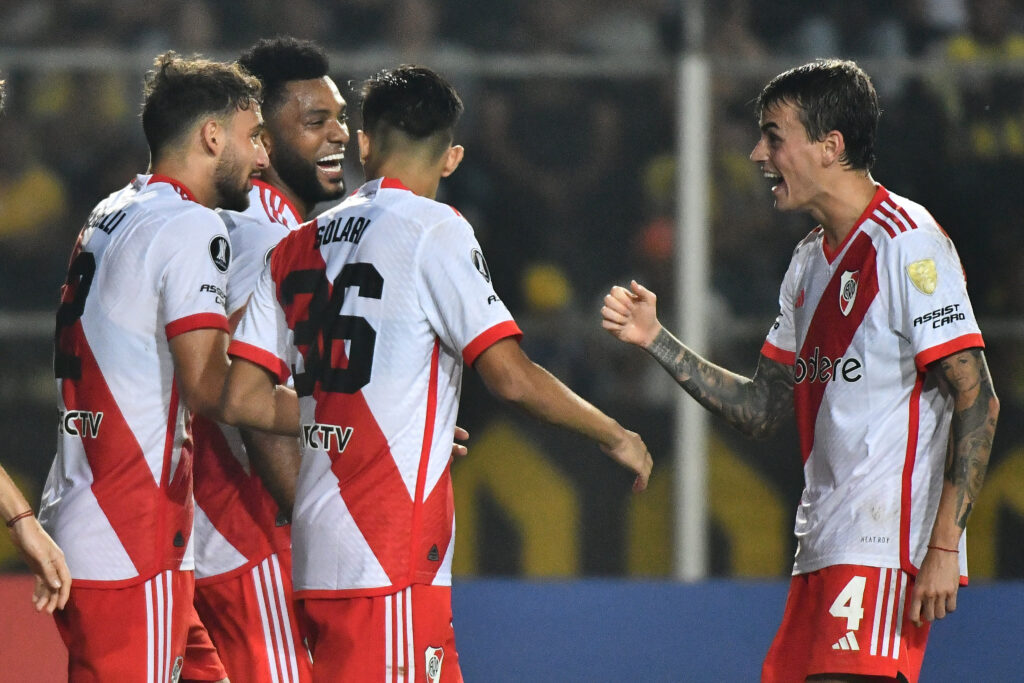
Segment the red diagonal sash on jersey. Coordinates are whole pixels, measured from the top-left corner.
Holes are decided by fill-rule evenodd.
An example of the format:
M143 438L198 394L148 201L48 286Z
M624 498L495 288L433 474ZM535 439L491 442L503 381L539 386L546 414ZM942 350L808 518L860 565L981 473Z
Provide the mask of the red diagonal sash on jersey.
M85 410L104 413L98 434L91 438L83 437L82 442L94 480L91 488L104 514L140 575L146 576L163 568L175 568L180 564L191 529L191 508L177 507L177 518L167 519L166 500L152 474L137 439L129 427L100 370L86 338L80 320L64 331L81 361L81 379L72 381L66 378L62 381L62 396L67 410ZM182 531L185 542L178 547L172 546L176 530ZM175 483L191 472L189 468L176 474Z
M845 254L820 299L809 327L806 338L798 356L806 362L817 351L818 358L838 359L845 354L878 291L875 249L869 237L861 231L856 237ZM802 460L806 463L813 445L815 423L828 382L817 379L811 382L806 378L795 385L794 394L795 412L800 439ZM855 297L845 316L841 307L840 291L844 272L859 272Z
M403 586L413 581L430 582L440 565L451 539L452 515L450 478L446 475L439 480L427 499L415 505L384 436L361 392L354 394L325 393L318 390L313 394L317 405L315 413L317 423L342 424L353 428L352 436L342 454L333 443L328 453L341 495L353 519L393 584ZM418 467L417 488L421 490L431 445L425 442ZM435 544L439 560L429 561L428 555ZM434 415L427 414L427 423L432 431ZM437 392L435 382L430 392Z
M386 438L361 392L350 394L322 391L318 382L312 394L316 403L315 418L317 423L352 428L352 436L342 454L336 439L328 439L328 451L341 495L349 512L393 585L404 586L413 581L429 582L441 565L451 539L453 511L450 476L445 472L425 500L413 500L399 470ZM289 303L285 303L281 283L286 274L302 270L319 271L324 278L325 263L319 249L315 248L317 223L313 221L302 226L280 242L271 259L271 269L288 326L293 329L308 318L312 294L300 293ZM349 366L343 343L336 339L328 353L332 367L343 368ZM425 431L417 478L422 482L430 450L429 434ZM427 402L433 401L437 390L437 354L433 358ZM429 409L425 427L432 435L434 415ZM438 560L428 558L435 544ZM332 288L326 282L328 299ZM300 347L300 353L309 349Z
M282 528L280 534L275 535L271 530L276 529L277 506L256 474L247 472L233 453L220 427L214 421L196 415L191 425L196 445L194 494L196 502L220 534L235 548L249 560L260 559L279 547L287 547L287 531Z

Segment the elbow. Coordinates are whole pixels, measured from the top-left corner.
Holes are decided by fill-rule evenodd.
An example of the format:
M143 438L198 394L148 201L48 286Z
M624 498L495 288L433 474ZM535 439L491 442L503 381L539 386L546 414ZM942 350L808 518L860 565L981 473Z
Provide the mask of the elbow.
M752 424L750 425L745 425L739 428L744 435L756 441L764 441L770 438L776 433L777 429L773 425L759 424Z
M216 396L208 396L197 390L191 391L183 388L182 393L182 401L192 414L198 414L211 419L220 420L220 406Z
M488 384L488 388L493 395L503 401L516 405L522 405L526 403L530 394L529 387L529 383L519 373L513 372L506 372L499 379Z
M237 392L232 392L226 387L221 399L219 407L220 416L220 420L225 423L234 426L246 426L245 419L245 403L237 394Z

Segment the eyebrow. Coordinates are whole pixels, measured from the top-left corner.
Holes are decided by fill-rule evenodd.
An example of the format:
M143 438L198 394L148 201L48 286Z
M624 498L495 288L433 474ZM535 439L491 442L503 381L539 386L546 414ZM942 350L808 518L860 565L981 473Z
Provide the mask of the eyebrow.
M779 127L774 121L770 121L764 123L760 125L760 129L763 133L773 129L779 129Z
M308 116L313 115L320 115L327 116L331 115L331 110L327 108L319 108L307 110L304 114ZM346 106L342 106L339 113L344 114L346 110Z

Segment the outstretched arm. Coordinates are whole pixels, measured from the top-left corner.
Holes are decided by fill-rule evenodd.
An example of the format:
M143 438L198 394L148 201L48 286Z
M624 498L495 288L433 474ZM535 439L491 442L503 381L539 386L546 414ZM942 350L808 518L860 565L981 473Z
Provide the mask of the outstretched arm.
M659 323L656 313L656 295L633 280L629 290L616 285L604 299L602 326L614 336L622 341L640 346L653 356L693 398L711 412L724 418L732 425L744 433L755 438L764 438L774 433L781 422L793 415L793 372L791 367L761 355L753 378L743 377L709 362L683 344Z
M33 601L37 610L51 613L56 609L62 609L68 600L71 586L71 577L63 553L38 522L26 500L4 469L0 466L0 512L7 526L12 542L34 575L35 581Z
M568 429L596 441L604 452L614 460L637 474L633 487L636 492L646 488L653 462L646 446L638 434L625 429L614 420L576 394L546 370L530 360L515 340L507 338L490 345L473 364L491 393L522 408L534 416L548 423Z
M955 400L943 487L928 549L915 582L909 616L916 623L938 619L955 610L960 576L958 554L959 541L982 486L990 456L999 410L999 402L996 396L983 351L976 347L952 355L932 364L929 369Z

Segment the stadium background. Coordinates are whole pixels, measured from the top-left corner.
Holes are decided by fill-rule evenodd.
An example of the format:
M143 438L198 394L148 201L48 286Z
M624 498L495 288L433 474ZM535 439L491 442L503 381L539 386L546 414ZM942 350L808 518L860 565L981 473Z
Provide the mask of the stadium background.
M959 247L1003 410L984 492L970 522L971 583L1020 603L1024 550L1024 269L1024 7L1019 0L788 0L693 3L671 0L375 0L270 2L211 0L9 0L0 5L0 74L8 80L8 110L0 125L0 459L36 502L53 453L55 412L51 364L53 312L75 234L93 204L146 166L147 157L138 119L141 74L165 48L228 59L258 38L284 32L318 41L329 50L336 80L350 104L352 131L359 127L357 99L349 86L379 68L403 61L432 65L456 83L468 109L456 137L468 149L465 164L443 185L440 199L456 206L474 224L501 295L521 323L527 353L647 441L657 461L650 491L631 497L628 477L582 440L539 426L491 400L473 372L467 374L460 422L471 431L471 456L455 465L459 529L454 565L462 586L494 598L532 586L606 587L608 593L674 585L674 415L680 391L646 355L616 343L599 328L600 299L610 286L636 278L657 292L665 324L676 331L684 322L675 319L677 164L680 117L679 68L683 54L704 56L710 69L707 193L710 226L707 355L737 372L752 373L764 334L776 315L778 287L794 244L813 226L806 216L774 213L766 183L746 157L758 136L751 101L772 74L817 56L856 57L874 77L883 106L875 179L929 207ZM712 420L707 445L708 587L725 596L709 610L722 610L754 584L775 595L792 561L792 519L802 482L794 432L754 444ZM5 537L0 539L0 568L15 573L22 568ZM353 139L345 164L349 189L362 181ZM769 639L782 611L781 599L758 618ZM939 630L994 627L958 614ZM530 633L507 641L527 662ZM673 594L683 610L699 584ZM961 597L966 612L974 594L970 588ZM756 661L768 641L750 646ZM509 577L543 582L499 583Z

